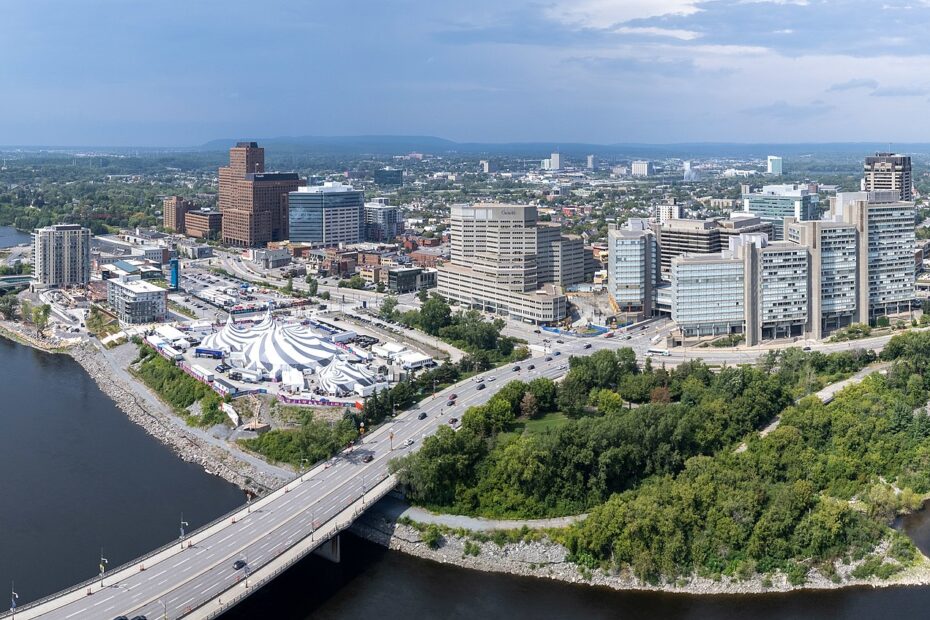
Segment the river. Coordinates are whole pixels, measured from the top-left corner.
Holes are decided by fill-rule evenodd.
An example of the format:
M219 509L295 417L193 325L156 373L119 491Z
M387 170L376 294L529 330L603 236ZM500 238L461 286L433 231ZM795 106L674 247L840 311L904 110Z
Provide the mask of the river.
M0 391L0 473L0 589L15 579L21 604L95 575L101 545L112 567L177 537L181 511L192 528L211 520L242 502L242 494L233 486L180 459L125 418L71 358L40 353L0 338ZM540 618L738 620L752 619L924 617L930 607L930 588L853 589L754 596L696 596L624 592L558 582L476 572L408 557L351 536L344 536L341 565L310 556L225 616L224 620L373 618L377 620L423 618L535 620ZM904 518L902 525L926 554L930 552L930 511Z
M24 243L31 243L31 234L21 232L11 227L4 227L0 226L0 249L11 247Z

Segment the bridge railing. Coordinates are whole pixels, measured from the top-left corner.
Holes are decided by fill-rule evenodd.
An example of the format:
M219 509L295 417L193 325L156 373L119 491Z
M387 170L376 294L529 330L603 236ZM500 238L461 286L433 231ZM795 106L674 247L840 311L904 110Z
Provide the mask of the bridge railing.
M317 547L325 541L341 533L349 528L362 511L356 510L348 521L337 523L332 531L324 538L320 538L316 541L318 544L307 549L304 553L287 560L280 566L256 581L242 592L219 605L217 610L208 614L206 618L211 620L220 616L236 606L266 584L270 582L302 560ZM370 505L378 501L388 494L394 486L390 485L379 489L381 484L392 476L389 474L382 477L373 485L371 490L361 497L356 502L366 499ZM210 599L183 614L187 615L209 604L215 599ZM300 539L292 548L297 546L321 528L315 528L314 531ZM332 519L337 519L341 513L337 513ZM224 596L220 594L216 598L220 599Z
M80 583L17 607L14 613L18 614L45 603L92 586L101 580L99 574ZM149 559L161 553L169 550L180 542L175 539L141 556L135 558L108 571L108 574L113 575L139 564L144 564L145 560ZM240 512L244 508L240 506L227 512L186 535L184 539L189 539L209 529ZM268 498L285 487L291 484L306 473L324 464L329 458L319 460L302 473L276 487L260 499ZM0 619L12 617L13 613L7 611L0 614Z

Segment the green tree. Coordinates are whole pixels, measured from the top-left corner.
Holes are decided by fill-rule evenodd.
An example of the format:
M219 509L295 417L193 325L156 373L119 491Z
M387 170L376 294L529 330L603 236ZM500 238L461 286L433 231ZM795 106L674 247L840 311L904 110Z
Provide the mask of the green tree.
M399 302L395 296L386 296L382 302L379 312L379 316L385 320L392 319Z
M14 320L19 301L17 296L12 293L0 296L0 314L7 320Z
M451 324L451 309L445 299L437 294L433 294L429 300L422 305L419 316L420 327L427 333L431 335L437 335L441 329L445 328Z
M425 288L421 288L417 294L418 299L423 303L424 303L428 300L429 296L428 290Z
M41 336L48 325L51 310L51 306L48 304L42 304L32 309L32 320L36 328L37 334Z
M312 277L311 275L307 275L306 280L307 285L308 283L308 294L312 297L317 295L319 285L317 280Z

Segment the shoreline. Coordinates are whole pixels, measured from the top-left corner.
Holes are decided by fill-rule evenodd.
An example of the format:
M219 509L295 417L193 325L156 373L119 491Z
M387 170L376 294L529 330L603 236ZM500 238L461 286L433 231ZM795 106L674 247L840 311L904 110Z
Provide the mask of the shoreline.
M206 473L218 476L235 485L244 491L260 496L287 481L283 478L262 472L232 452L207 443L194 435L191 431L169 419L168 414L155 410L136 391L135 386L128 385L114 376L106 360L102 359L103 353L91 342L67 346L42 341L22 331L17 325L4 320L0 325L0 336L18 343L47 353L68 355L77 362L101 390L128 419L139 426L149 435L173 451L182 461L199 464Z
M766 577L758 574L743 580L723 576L718 580L696 576L678 578L674 582L656 583L644 582L626 571L588 570L568 560L568 549L543 536L540 540L513 542L503 544L471 537L464 530L444 531L436 548L432 548L424 541L419 529L396 521L375 509L364 514L349 528L352 533L377 545L418 558L477 571L560 581L565 583L606 588L617 591L681 594L690 596L783 594L792 592L837 590L855 588L877 588L930 585L930 560L918 550L919 556L915 564L884 580L873 577L862 579L853 578L850 573L860 562L839 566L845 580L836 583L815 570L810 570L805 583L799 586L790 584L786 575L779 573ZM877 549L888 548L884 540Z

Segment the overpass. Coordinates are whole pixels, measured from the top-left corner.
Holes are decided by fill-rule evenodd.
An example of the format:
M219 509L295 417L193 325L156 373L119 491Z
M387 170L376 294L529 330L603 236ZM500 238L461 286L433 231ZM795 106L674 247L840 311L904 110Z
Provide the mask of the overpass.
M73 587L4 614L0 618L56 620L109 620L124 615L128 617L214 619L316 549L338 556L338 540L333 539L369 506L394 488L395 480L388 472L388 461L418 448L425 437L472 405L483 403L511 379L530 380L539 377L557 378L565 373L569 355L587 354L600 349L630 346L640 353L661 324L636 332L631 340L564 337L565 343L552 343L551 360L539 357L521 362L519 372L511 365L484 373L486 389L478 390L476 381L464 381L425 400L417 409L401 413L348 450L306 472L269 495L229 513L184 538ZM729 363L751 362L767 350L730 352ZM700 356L703 351L692 356L686 353L656 358L654 362L672 365ZM844 343L840 346L822 345L813 348L828 350L842 349L856 343ZM448 406L449 394L457 393L456 405ZM859 346L882 346L886 340L879 343L858 342ZM232 565L240 560L246 565L239 570ZM716 350L714 357L726 355L726 351ZM418 420L420 411L428 415Z

